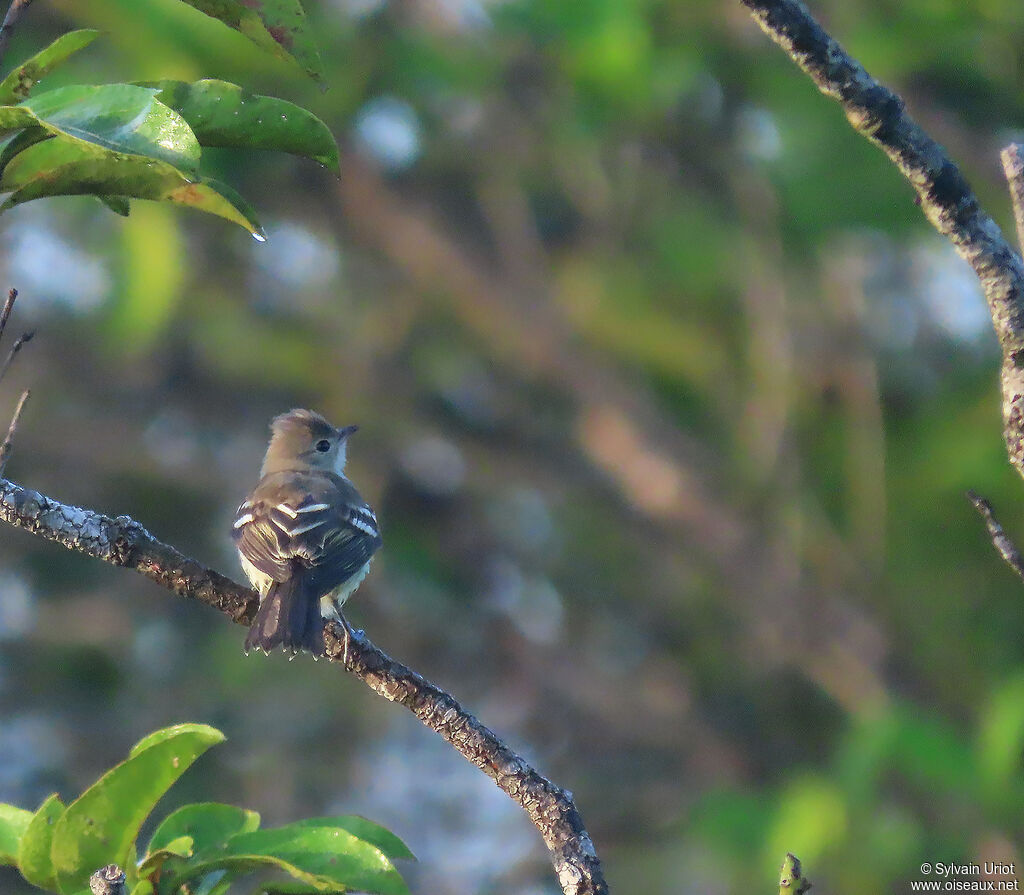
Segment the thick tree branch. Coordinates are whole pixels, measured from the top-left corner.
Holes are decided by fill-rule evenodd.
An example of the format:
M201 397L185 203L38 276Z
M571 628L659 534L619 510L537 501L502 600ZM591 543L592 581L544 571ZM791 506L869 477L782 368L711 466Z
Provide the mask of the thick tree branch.
M961 256L972 266L981 283L1003 354L1001 378L1005 442L1012 465L1024 476L1024 263L989 215L982 208L956 165L948 158L944 150L907 115L901 98L871 77L811 16L799 0L741 0L761 27L809 75L821 92L840 102L852 126L884 151L916 190L926 217L939 232L951 240Z
M325 633L328 659L345 667L377 693L406 707L487 775L524 809L543 837L565 895L607 895L608 891L594 847L570 794L547 780L446 693L412 670L392 659L361 634L351 639L344 662L344 633L340 625L329 623ZM59 502L5 480L0 480L0 520L119 567L133 569L181 596L198 600L224 613L239 624L251 623L259 601L255 592L181 554L178 550L154 538L143 526L126 516L110 517Z

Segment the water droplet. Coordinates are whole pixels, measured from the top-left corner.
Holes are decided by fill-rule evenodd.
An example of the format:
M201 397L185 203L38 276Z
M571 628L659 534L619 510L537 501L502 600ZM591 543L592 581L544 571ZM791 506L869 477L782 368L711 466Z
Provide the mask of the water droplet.
M267 242L267 238L262 232L256 231L252 231L252 235L255 241L263 243Z

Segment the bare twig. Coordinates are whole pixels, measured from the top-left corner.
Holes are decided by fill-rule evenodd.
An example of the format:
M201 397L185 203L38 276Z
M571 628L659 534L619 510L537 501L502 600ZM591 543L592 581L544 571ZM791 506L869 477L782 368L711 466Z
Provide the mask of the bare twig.
M5 470L13 449L13 440L24 407L30 395L30 391L26 389L21 395L11 420L6 437L0 445L0 479L4 476ZM12 312L14 304L19 294L17 289L12 287L9 291L0 314L0 339L1 341ZM15 357L23 345L32 339L34 332L29 332L24 334L16 341L0 369L0 381L5 376ZM8 16L12 15L9 9Z
M994 512L988 500L982 497L972 490L966 492L969 500L984 520L994 546L1007 564L1020 577L1024 580L1024 558L1014 543L1004 531L1001 525L995 517Z
M18 20L22 14L31 4L34 0L12 0L11 4L0 27L0 62L6 52L10 39Z
M34 331L30 331L25 333L17 339L0 368L0 382L8 371L15 357L21 349L23 345L29 342L34 336Z
M23 391L11 420L7 434L4 440L0 446L0 480L4 477L6 466L10 458L13 448L13 440L22 413L25 405L30 395L30 390L27 389Z
M453 697L383 652L361 633L351 639L346 652L344 630L332 621L325 630L328 659L342 665L381 696L403 705L497 783L525 811L543 837L565 895L607 895L608 891L594 847L570 794L545 778L465 710ZM0 520L82 553L140 573L180 596L200 601L224 613L237 623L250 624L259 605L256 593L160 542L128 516L110 517L59 502L6 480L0 480Z
M0 369L0 381L5 376L15 357L25 343L30 342L34 335L34 331L28 331L17 339ZM9 291L7 298L0 313L0 339L1 341L12 312L15 301L19 294L17 289L12 287ZM18 412L20 413L20 403ZM22 401L24 402L24 395Z
M110 864L94 872L90 878L90 889L93 895L124 895L125 891L126 874L117 864Z
M1021 156L1023 147L1019 144L1011 143L1001 151L1001 159L1005 175L1009 185L1017 232L1018 244L1024 247L1024 160Z
M12 311L14 303L18 296L18 290L12 287L9 292L4 304L2 311L0 311L0 339L1 341Z
M811 883L803 876L801 863L797 857L791 853L787 853L781 869L780 882L780 895L803 895L812 888Z
M820 91L841 103L852 126L884 151L916 190L925 215L935 228L952 242L961 256L972 266L984 290L1003 355L1001 374L1005 441L1012 465L1024 476L1024 263L990 216L982 208L956 165L948 158L944 150L907 115L900 97L871 77L812 17L799 0L741 0L761 27L810 76Z

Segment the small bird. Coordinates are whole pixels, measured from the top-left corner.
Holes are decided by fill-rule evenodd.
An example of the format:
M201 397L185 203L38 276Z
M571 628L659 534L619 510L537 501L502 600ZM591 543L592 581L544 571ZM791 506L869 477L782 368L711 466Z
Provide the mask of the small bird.
M382 546L376 515L344 474L347 442L357 426L335 428L316 412L296 408L275 418L270 425L272 434L262 466L260 482L238 509L231 532L245 573L260 596L260 605L245 642L245 651L256 648L268 653L279 645L293 656L304 649L317 658L324 654L323 619L337 620L345 629L345 660L352 632L340 609L367 575L372 556Z

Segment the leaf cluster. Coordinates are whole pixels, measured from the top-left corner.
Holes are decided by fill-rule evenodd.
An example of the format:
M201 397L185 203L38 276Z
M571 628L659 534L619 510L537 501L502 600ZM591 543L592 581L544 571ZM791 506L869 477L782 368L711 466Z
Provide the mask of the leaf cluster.
M67 807L55 793L46 799L35 813L0 803L0 864L15 865L30 884L60 895L87 895L89 876L111 862L125 868L130 895L168 895L185 892L225 895L257 872L268 878L257 885L255 891L297 895L357 891L385 895L407 895L408 889L392 860L414 858L403 842L387 830L359 816L315 817L272 829L260 829L259 814L230 805L207 802L188 804L164 817L141 854L137 846L138 833L161 797L201 754L224 739L222 732L202 724L180 724L151 733L132 748L127 759L110 770Z
M119 214L128 215L130 199L165 201L214 214L241 225L259 240L265 237L253 209L233 188L200 173L202 147L273 149L311 158L338 174L338 148L327 126L310 112L284 100L253 94L234 84L218 80L70 86L32 95L41 78L99 37L99 31L84 29L64 34L31 59L11 71L0 84L0 192L10 193L0 212L33 199L61 195L94 195ZM320 78L319 60L305 27L305 19L297 0L281 0L261 6L260 15L238 2L189 3L239 30L260 46L298 63L313 77Z

